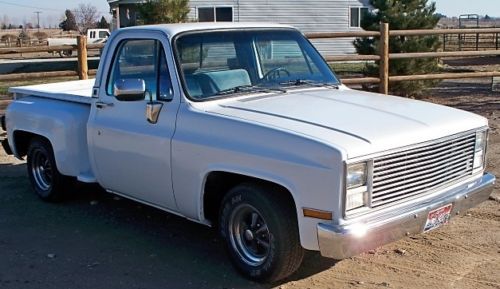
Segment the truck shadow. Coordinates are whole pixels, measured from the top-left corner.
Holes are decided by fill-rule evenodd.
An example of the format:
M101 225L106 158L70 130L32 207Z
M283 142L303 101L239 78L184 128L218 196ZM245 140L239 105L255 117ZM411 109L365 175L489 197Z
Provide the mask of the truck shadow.
M25 177L26 175L26 165L23 163L15 163L16 161L12 162L9 158L9 163L2 163L1 161L3 161L1 158L0 161L0 178L5 177ZM0 150L2 150L1 146Z
M233 269L223 247L223 243L215 230L148 206L109 194L96 185L80 185L69 191L65 200L57 204L41 202L32 192L23 165L0 164L0 220L7 220L0 223L0 246L3 252L8 252L6 258L12 261L10 266L0 264L0 286L5 279L15 288L15 281L37 286L23 286L23 288L59 288L63 287L82 288L123 288L124 283L129 288L270 288L314 275L335 265L335 261L321 257L318 253L312 252L307 253L301 269L290 277L276 284L260 284L246 280ZM27 274L22 273L30 267L38 268ZM49 282L47 275L52 276L56 283ZM2 232L9 232L8 238ZM43 263L43 269L37 267Z

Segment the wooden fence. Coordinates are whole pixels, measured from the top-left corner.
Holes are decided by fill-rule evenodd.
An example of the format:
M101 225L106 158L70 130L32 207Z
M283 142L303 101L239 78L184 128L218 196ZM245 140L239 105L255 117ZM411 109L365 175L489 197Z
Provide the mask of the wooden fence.
M438 29L416 30L389 30L389 25L383 22L379 31L342 32L332 33L311 33L305 35L310 39L318 39L354 37L380 37L380 50L378 54L374 55L354 55L326 56L325 58L328 62L347 61L380 61L378 77L370 77L342 79L342 83L350 84L379 83L381 93L387 94L389 90L389 82L420 80L452 79L463 78L475 78L500 76L500 71L484 72L445 73L418 75L389 75L389 64L390 60L397 59L431 58L462 57L485 56L493 56L500 55L500 50L460 51L425 52L411 53L389 53L390 37L401 36L451 35L476 34L496 34L500 33L500 28L455 29Z
M88 69L88 61L87 56L89 50L99 50L103 48L105 44L87 44L87 38L84 36L77 36L77 45L46 46L19 47L5 48L0 48L0 55L6 55L28 53L35 53L44 52L51 53L61 51L76 51L78 59L78 67L76 71L71 70L63 71L40 72L32 73L1 74L0 75L0 81L12 81L27 80L36 78L57 77L77 77L82 80L88 79L89 75L95 75L97 71Z
M400 81L445 79L491 77L500 76L500 71L484 72L450 73L429 74L421 75L389 75L389 61L396 59L431 58L490 56L500 55L500 50L458 51L425 52L411 53L389 53L390 37L401 36L449 35L474 34L496 34L500 33L500 28L454 29L401 30L389 30L389 25L383 22L379 31L336 32L332 33L311 33L305 35L310 39L327 39L361 37L380 37L380 50L378 54L374 55L355 55L325 56L326 61L330 62L349 61L380 61L380 68L378 77L347 78L342 79L343 84L357 84L378 83L380 88L381 93L387 94L389 90L389 83ZM72 71L29 73L0 75L0 81L5 80L22 80L40 77L77 76L81 79L86 79L91 75L95 75L96 70L88 70L87 59L87 51L93 49L99 49L103 48L104 44L87 44L86 36L79 36L76 46L27 47L23 48L4 48L0 49L0 55L5 54L11 54L37 52L49 52L65 50L76 50L78 57L78 71Z

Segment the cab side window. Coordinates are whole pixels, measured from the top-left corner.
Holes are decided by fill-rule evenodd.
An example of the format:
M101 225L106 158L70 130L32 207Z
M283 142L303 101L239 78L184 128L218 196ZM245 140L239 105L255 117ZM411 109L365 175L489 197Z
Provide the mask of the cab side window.
M156 40L143 39L139 40L126 40L121 43L115 56L108 80L107 87L107 95L113 95L114 91L114 83L120 79L144 79L146 87L146 100L171 100L173 96L172 87L164 50L160 42Z

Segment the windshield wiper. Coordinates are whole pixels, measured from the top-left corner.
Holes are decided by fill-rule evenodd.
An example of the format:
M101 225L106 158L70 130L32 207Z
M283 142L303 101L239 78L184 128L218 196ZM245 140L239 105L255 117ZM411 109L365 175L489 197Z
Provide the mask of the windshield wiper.
M242 86L238 86L231 88L227 89L218 91L215 95L220 96L220 95L224 95L236 93L249 93L256 92L265 93L269 93L273 91L276 91L285 93L287 91L281 88L265 87L263 87L255 85L240 85Z
M291 85L296 86L309 85L317 87L330 87L336 89L340 88L339 87L337 84L325 82L316 81L312 80L302 79L297 79L278 83L281 85Z

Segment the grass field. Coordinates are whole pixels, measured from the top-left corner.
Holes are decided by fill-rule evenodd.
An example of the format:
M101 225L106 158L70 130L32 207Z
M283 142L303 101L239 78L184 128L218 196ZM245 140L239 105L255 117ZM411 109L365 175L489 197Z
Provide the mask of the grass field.
M366 65L366 62L334 62L336 63L331 63L329 64L330 66L336 74L341 75L345 75L345 74L349 75L356 74L363 74L365 65Z

